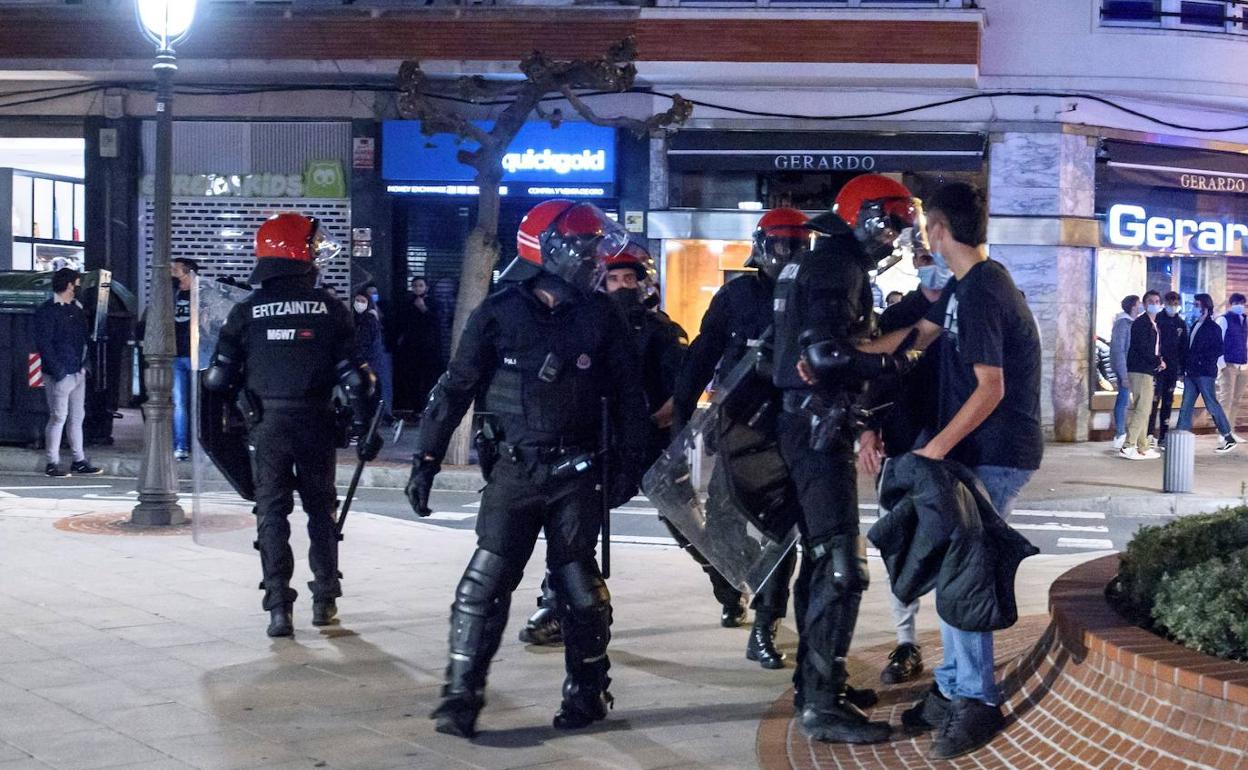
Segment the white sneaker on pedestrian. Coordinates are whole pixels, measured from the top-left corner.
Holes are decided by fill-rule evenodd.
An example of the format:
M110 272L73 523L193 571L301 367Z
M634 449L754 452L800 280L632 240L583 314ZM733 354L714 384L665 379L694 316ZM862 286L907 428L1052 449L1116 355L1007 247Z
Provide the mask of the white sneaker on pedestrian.
M1115 450L1122 450L1125 443L1126 435L1124 432L1124 434L1120 434L1114 437L1112 444Z
M1123 459L1132 460L1137 460L1144 459L1133 445L1128 447L1124 447L1119 450L1119 457Z
M1148 440L1150 449L1156 449L1158 445L1157 437L1150 435Z
M1161 455L1156 449L1149 448L1145 452L1139 453L1138 459L1142 459L1146 460L1153 459L1157 459L1161 457Z
M1218 445L1214 451L1219 454L1224 454L1233 450L1239 442L1234 436L1233 434L1220 438Z

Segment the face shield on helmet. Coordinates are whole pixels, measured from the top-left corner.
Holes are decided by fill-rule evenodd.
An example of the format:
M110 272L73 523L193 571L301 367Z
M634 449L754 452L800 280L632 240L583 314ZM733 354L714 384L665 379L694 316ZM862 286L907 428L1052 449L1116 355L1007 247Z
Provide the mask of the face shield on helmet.
M868 257L877 264L876 273L882 273L903 260L911 260L916 253L930 253L926 235L926 224L921 201L912 197L900 198L889 198L864 201L859 210L855 233Z
M575 288L586 293L592 292L602 283L608 260L622 253L629 242L627 231L594 205L589 203L575 203L557 216L539 237L542 269L559 277Z
M811 249L814 235L807 227L808 217L800 211L789 208L779 208L768 212L760 220L753 236L753 246L750 258L746 264L757 268L774 281L785 265L798 260Z

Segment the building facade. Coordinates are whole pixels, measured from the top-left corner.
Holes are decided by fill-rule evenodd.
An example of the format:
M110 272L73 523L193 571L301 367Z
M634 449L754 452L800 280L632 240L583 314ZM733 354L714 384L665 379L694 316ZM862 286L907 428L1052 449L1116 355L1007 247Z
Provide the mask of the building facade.
M599 115L641 117L666 109L674 92L696 102L692 118L680 131L639 140L614 131L615 170L568 184L521 174L504 197L501 240L506 245L525 204L549 191L598 199L648 242L662 266L667 309L692 329L715 288L742 267L759 210L780 204L823 211L844 183L860 172L893 173L920 195L949 180L971 180L989 192L991 255L1009 266L1036 316L1044 343L1043 422L1055 440L1085 440L1108 428L1108 398L1095 368L1097 345L1122 295L1155 289L1211 293L1219 302L1248 283L1242 236L1246 213L1248 72L1228 65L1248 52L1244 4L1209 0L995 0L991 4L962 0L686 0L431 7L395 0L366 2L208 3L180 52L178 118L245 126L252 138L282 123L337 126L352 255L350 281L374 280L385 295L397 291L411 274L454 277L456 250L473 218L468 185L442 139L419 141L399 121L394 82L401 60L417 59L430 77L515 76L517 61L536 49L553 58L593 58L630 35L637 45L637 90L587 97ZM86 142L86 259L133 279L142 274L144 122L151 112L148 52L127 3L111 0L9 6L0 0L0 137L77 130ZM228 164L238 146L220 134L204 146L228 145L220 157L179 172L233 190L231 176L301 175L307 168ZM469 119L491 120L491 104L458 106ZM901 267L879 283L900 288L914 279ZM543 107L575 121L573 106L553 100ZM238 189L273 191L263 180L246 179ZM272 208L295 202L259 194Z

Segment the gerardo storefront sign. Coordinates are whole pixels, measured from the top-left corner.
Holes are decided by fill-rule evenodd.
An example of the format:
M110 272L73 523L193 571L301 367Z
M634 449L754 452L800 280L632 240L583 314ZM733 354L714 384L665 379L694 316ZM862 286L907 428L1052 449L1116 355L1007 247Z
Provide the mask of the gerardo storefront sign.
M972 171L981 169L984 157L985 137L974 133L872 133L850 132L685 130L672 136L668 152L669 167L676 171L830 172L893 172L929 170Z
M1105 142L1097 176L1096 210L1102 221L1101 245L1114 248L1194 255L1248 255L1248 160L1240 154L1122 142Z

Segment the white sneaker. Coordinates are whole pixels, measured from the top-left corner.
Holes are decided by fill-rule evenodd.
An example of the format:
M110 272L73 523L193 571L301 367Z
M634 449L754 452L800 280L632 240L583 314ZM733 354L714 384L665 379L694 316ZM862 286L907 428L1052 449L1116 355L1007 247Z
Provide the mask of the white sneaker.
M1137 460L1144 459L1134 446L1120 448L1119 457L1123 459L1132 460Z
M1139 457L1135 459L1157 459L1161 457L1160 453L1154 449L1151 448L1142 453L1139 453Z
M1158 445L1157 437L1153 436L1149 436L1149 445L1150 449L1156 449Z
M1115 436L1113 440L1112 445L1115 450L1122 450L1125 443L1126 437L1126 433Z
M1229 436L1225 436L1219 439L1218 445L1214 451L1219 454L1224 454L1233 450L1239 442L1234 436L1234 433Z

